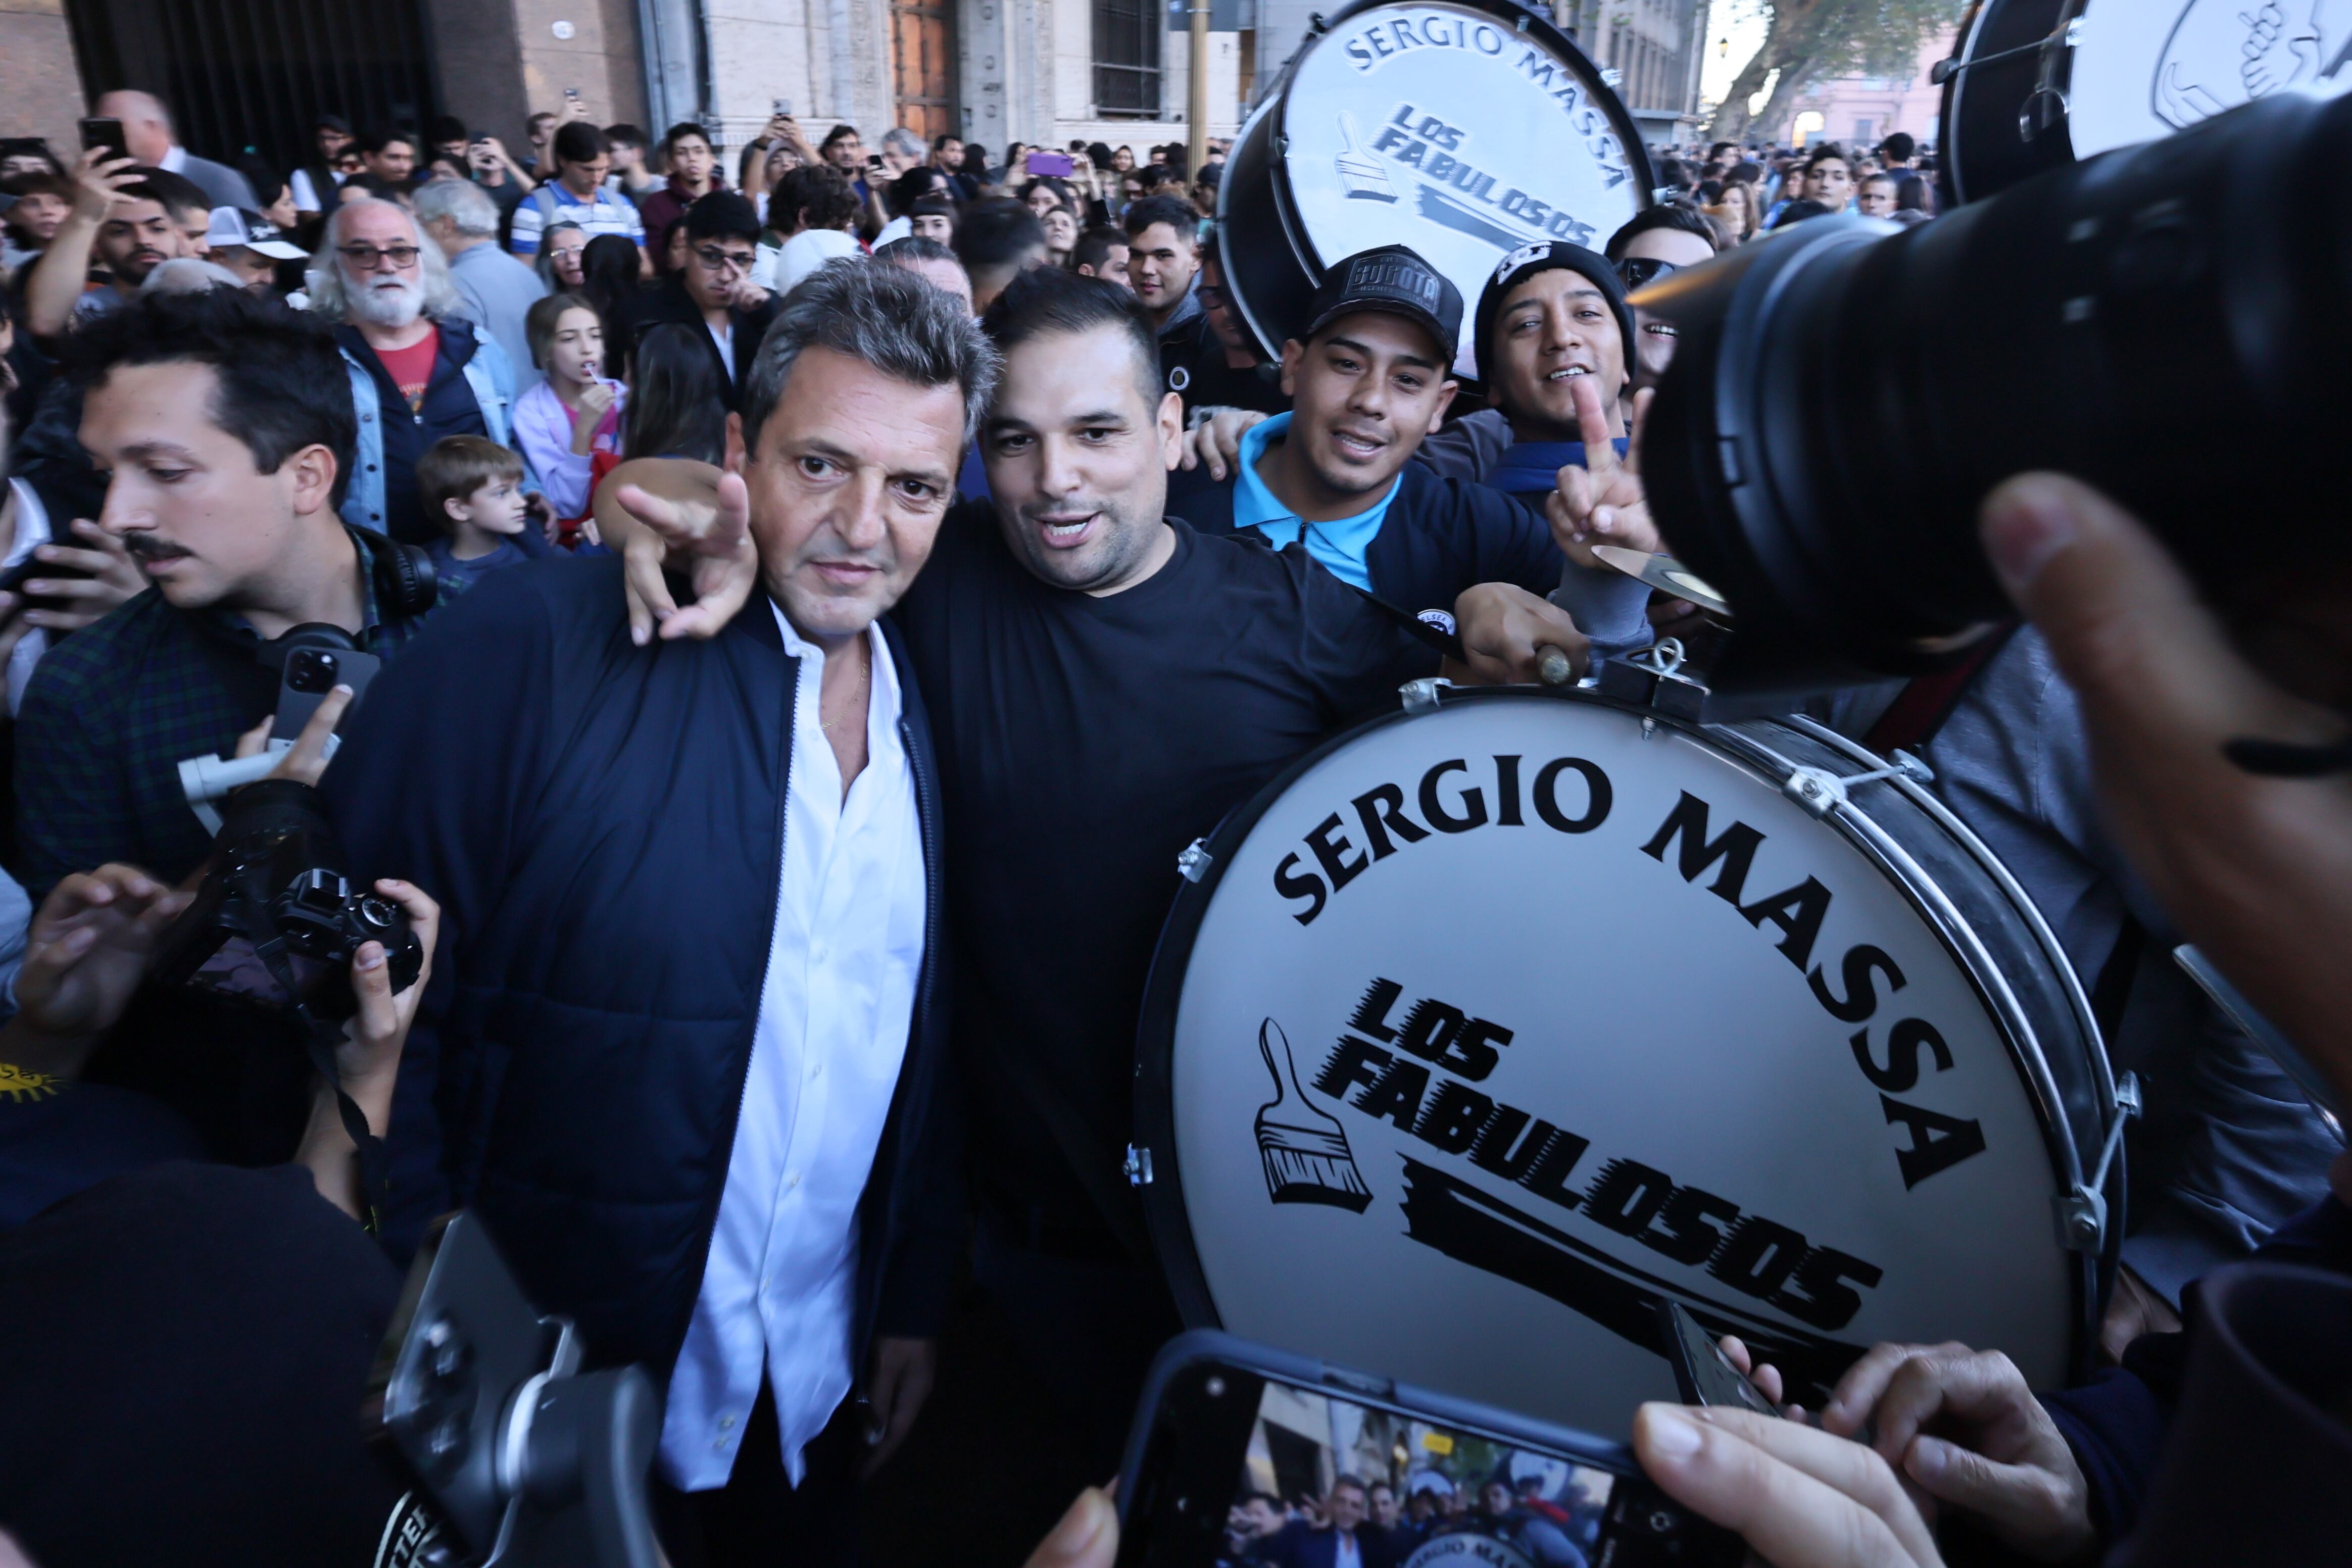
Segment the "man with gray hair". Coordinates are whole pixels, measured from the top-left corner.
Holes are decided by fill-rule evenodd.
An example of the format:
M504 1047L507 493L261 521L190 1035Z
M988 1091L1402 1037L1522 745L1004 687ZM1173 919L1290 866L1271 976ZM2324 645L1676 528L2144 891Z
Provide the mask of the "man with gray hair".
M507 253L497 243L500 216L496 200L479 185L467 180L445 179L430 182L415 194L414 206L418 224L447 258L450 281L465 301L464 314L496 338L512 367L518 396L542 379L530 352L524 321L530 307L548 291L533 268Z
M138 164L167 171L190 180L205 193L208 207L230 206L257 211L262 207L247 178L232 167L192 155L177 142L170 112L159 97L144 91L123 89L102 94L92 111L99 117L117 119L122 126L126 149Z
M420 546L442 536L442 531L424 511L415 482L415 463L436 441L447 436L472 435L511 446L510 410L516 394L512 364L498 342L469 321L441 250L405 208L385 200L363 199L344 203L331 217L308 275L310 310L335 323L335 337L348 368L360 430L357 456L341 510L345 521Z
M576 1318L592 1359L646 1364L667 1383L659 1502L673 1562L851 1563L854 1481L900 1441L925 1396L961 1233L951 1098L945 1085L940 804L929 727L901 637L882 620L930 554L997 362L962 306L906 270L860 263L813 276L777 315L730 420L718 501L749 516L761 602L705 641L632 639L615 558L492 574L373 687L322 785L356 872L396 865L442 902L446 937L403 1069L402 1106L422 1109L438 1083L445 1121L394 1115L395 1151L437 1137L455 1191L417 1194L386 1222L394 1235L457 1203L485 1217L535 1304Z

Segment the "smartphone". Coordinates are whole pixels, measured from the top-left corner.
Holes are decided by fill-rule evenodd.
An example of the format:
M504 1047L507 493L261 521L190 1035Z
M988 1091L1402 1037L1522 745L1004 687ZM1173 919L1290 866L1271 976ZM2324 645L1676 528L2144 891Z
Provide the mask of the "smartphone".
M1726 1358L1717 1342L1678 1300L1662 1300L1659 1308L1661 1326L1681 1397L1686 1405L1743 1408L1777 1418L1783 1413Z
M355 708L383 663L376 656L351 649L302 647L286 652L272 739L296 740L320 705L337 684L349 685L352 690L352 708Z
M1025 166L1027 174L1033 177L1049 177L1066 178L1073 173L1074 164L1072 157L1065 153L1036 152L1026 154Z
M788 119L793 117L793 101L786 98L776 98L772 100L773 114L777 117Z
M572 87L566 87L563 90L563 94L566 99L576 101L580 100L581 95L578 89Z
M1292 1544L1275 1538L1307 1534L1307 1510L1354 1516L1360 1561L1484 1563L1582 1562L1628 1568L1734 1568L1747 1553L1739 1538L1685 1510L1643 1477L1628 1447L1501 1411L1276 1352L1213 1331L1194 1331L1169 1342L1155 1362L1130 1435L1118 1490L1121 1519L1118 1568L1211 1568L1221 1562L1281 1560ZM1365 1489L1386 1485L1394 1506Z
M18 595L19 601L10 616L36 607L52 610L71 610L77 606L77 601L60 596L24 597L24 584L30 579L89 578L93 574L79 568L42 563L29 551L24 559L0 574L0 592Z
M84 150L105 149L110 159L122 159L130 156L121 120L111 118L83 118L79 122L81 143Z

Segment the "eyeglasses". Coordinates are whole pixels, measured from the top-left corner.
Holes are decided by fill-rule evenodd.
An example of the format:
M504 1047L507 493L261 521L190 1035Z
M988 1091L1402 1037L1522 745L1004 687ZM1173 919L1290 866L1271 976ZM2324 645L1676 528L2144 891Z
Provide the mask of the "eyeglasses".
M1619 261L1615 266L1619 275L1627 289L1636 289L1678 270L1679 265L1658 258L1628 257Z
M355 244L338 247L338 254L357 269L364 271L375 270L381 262L388 261L396 268L404 268L415 263L421 253L420 248L413 245L397 245L381 248L368 244Z
M696 247L694 253L703 266L714 272L728 268L748 272L756 262L755 253L724 251L714 246Z
M1196 284L1195 296L1204 310L1223 309L1226 302L1226 295L1223 289L1204 284Z

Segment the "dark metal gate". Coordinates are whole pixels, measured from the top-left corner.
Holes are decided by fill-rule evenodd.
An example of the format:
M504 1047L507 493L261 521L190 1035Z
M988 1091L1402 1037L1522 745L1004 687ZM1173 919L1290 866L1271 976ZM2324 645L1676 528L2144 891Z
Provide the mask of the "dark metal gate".
M320 113L340 114L358 132L376 123L418 126L437 110L421 0L66 0L85 88L90 96L128 87L157 92L172 108L179 140L198 155L226 161L251 148L274 167L285 171L314 158L311 126Z

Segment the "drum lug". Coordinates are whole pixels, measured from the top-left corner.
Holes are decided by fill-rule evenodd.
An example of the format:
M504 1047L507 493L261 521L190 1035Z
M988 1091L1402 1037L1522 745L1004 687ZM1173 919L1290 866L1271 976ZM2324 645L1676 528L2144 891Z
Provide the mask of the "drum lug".
M1177 866L1180 873L1187 882L1197 883L1201 881L1213 862L1213 856L1205 849L1203 841L1196 838L1177 857Z
M1126 1148L1123 1170L1130 1186L1140 1186L1151 1184L1153 1180L1152 1154L1149 1148L1130 1144Z
M1442 692L1452 688L1454 683L1444 677L1426 677L1403 683L1399 689L1403 710L1409 715L1416 716L1433 711L1440 704Z
M2108 1214L2103 1191L2115 1159L2119 1151L2127 1123L2140 1115L2143 1104L2140 1082L2137 1074L2127 1071L2119 1076L2116 1085L2116 1114L2108 1131L2096 1168L2087 1181L2077 1183L2071 1193L2055 1200L2061 1245L2072 1250L2095 1254L2103 1250Z
M1891 754L1889 766L1842 777L1817 768L1801 766L1793 769L1782 785L1783 793L1815 817L1826 817L1832 811L1847 803L1850 785L1899 776L1922 784L1934 781L1933 770L1910 753L1899 751Z

